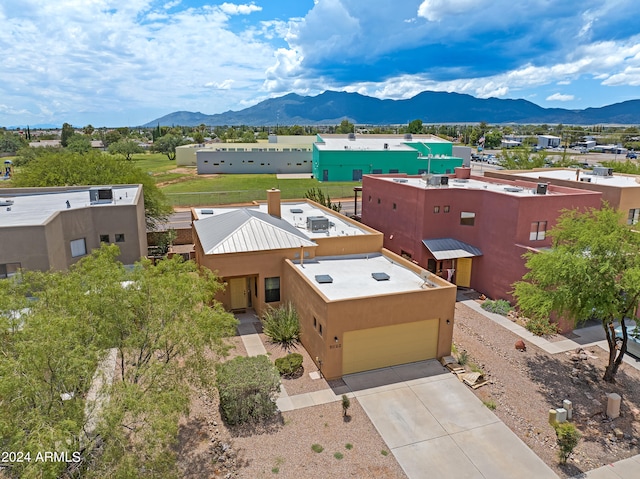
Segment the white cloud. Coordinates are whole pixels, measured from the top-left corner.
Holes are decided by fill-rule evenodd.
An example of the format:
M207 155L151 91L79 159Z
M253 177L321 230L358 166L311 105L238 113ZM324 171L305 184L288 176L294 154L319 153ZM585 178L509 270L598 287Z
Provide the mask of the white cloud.
M559 101L561 102L572 101L576 98L575 97L574 95L566 94L554 93L546 98L546 101Z
M227 79L221 82L216 82L214 81L205 83L204 86L208 88L219 90L226 90L231 89L232 85L233 85L234 81L233 79Z
M417 15L426 19L432 22L437 22L450 15L471 15L475 12L484 7L486 0L424 0L418 9Z
M258 6L253 3L249 4L235 4L226 2L220 5L220 10L227 14L232 15L248 15L254 12L262 10L262 7Z

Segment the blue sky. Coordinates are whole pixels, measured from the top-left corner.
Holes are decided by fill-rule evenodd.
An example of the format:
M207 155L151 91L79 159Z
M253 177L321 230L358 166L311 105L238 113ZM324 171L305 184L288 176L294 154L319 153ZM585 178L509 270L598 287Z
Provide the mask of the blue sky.
M210 114L243 109L267 98L292 92L312 96L327 90L356 92L380 98L403 99L427 90L466 93L477 97L524 98L542 106L575 109L602 106L640 97L640 3L635 0L372 0L255 0L249 3L214 2L209 0L58 0L54 1L25 0L0 3L0 126L71 123L75 126L106 126L139 125L179 109Z

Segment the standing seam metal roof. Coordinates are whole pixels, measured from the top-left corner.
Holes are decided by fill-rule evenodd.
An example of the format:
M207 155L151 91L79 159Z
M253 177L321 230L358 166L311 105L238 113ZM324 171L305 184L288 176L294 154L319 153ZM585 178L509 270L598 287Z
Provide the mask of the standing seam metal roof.
M241 209L203 219L193 222L205 254L219 254L258 251L294 248L302 246L316 246L314 242L286 221L262 212L248 209Z

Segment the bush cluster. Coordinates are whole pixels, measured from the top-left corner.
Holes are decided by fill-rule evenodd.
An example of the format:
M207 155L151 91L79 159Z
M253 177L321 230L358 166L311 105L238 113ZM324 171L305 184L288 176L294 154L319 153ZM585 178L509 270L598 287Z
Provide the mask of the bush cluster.
M508 301L500 299L501 300L486 300L481 304L482 308L489 312L499 314L505 316L511 311L512 307Z
M280 377L276 369L266 355L251 357L239 357L216 365L216 385L219 393L222 416L227 423L232 425L266 419L274 415L277 410L276 399L280 389Z
M288 353L286 357L279 358L275 360L275 365L279 372L283 376L291 376L295 374L302 366L303 360L303 356L298 353Z
M557 334L558 328L555 323L550 322L548 318L531 318L526 322L525 326L528 331L538 336L544 336Z

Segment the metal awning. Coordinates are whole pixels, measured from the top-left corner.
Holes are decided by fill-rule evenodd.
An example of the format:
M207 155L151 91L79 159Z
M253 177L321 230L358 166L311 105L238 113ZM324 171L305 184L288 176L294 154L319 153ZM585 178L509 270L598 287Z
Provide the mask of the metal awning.
M436 260L444 260L449 259L473 257L482 255L481 250L473 246L458 240L451 238L439 238L437 239L424 239L422 242L429 250Z

